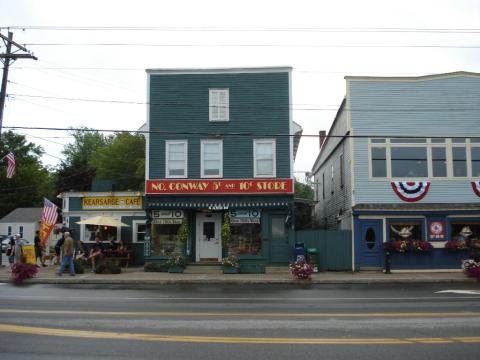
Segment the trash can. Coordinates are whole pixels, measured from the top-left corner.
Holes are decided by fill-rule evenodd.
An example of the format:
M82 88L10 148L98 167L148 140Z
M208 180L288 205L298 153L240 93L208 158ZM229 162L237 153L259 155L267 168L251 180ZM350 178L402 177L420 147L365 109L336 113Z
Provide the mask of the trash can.
M299 243L294 245L294 261L304 261L306 260L306 256L304 244L303 243Z
M313 267L313 271L318 273L320 266L318 250L317 248L308 248L306 252L307 256L307 262Z

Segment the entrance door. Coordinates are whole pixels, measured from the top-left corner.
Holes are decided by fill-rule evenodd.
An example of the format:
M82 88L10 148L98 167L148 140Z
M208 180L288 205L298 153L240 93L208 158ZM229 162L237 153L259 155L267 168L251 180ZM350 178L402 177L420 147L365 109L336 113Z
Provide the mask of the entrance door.
M268 229L270 241L270 263L288 263L291 250L289 245L288 238L288 231L287 227L285 223L286 214L280 214L276 215L272 214L269 217L269 229Z
M382 220L360 220L360 231L361 239L360 237L361 268L383 268L383 224Z
M221 261L221 255L221 214L217 213L197 213L196 220L197 231L196 232L196 261Z

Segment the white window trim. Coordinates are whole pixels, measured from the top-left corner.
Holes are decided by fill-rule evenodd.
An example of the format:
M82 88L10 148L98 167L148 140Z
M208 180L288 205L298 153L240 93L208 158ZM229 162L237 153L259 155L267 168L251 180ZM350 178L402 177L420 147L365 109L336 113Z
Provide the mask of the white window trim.
M212 122L227 122L230 120L229 117L229 88L210 88L209 91L209 121ZM226 105L225 103L226 111L226 116L224 119L218 118L214 118L213 113L213 109L214 105L212 103L212 94L215 92L222 92L225 94L226 98Z
M274 139L254 139L253 144L253 149L254 177L256 178L275 178L276 176L276 140ZM257 167L256 148L257 144L261 144L259 143L265 143L272 144L273 164L272 175L258 175L257 172Z
M223 176L223 140L201 140L201 178L222 178ZM219 144L220 157L219 174L220 175L205 175L204 172L204 145L206 144Z
M187 178L188 176L188 141L186 140L166 140L165 143L165 178ZM184 175L181 176L177 175L170 175L169 172L169 146L172 145L176 145L179 144L183 144L184 146Z
M387 138L385 143L372 143L371 138L368 142L368 176L370 181L383 181L386 179L393 181L398 180L417 180L421 181L430 180L476 180L478 177L472 177L472 172L471 149L476 147L480 147L480 143L471 143L469 138L467 138L465 143L452 143L452 139L445 137L445 143L432 143L431 138L425 138L428 140L424 143L391 143L389 138ZM428 177L392 177L391 160L391 147L427 147L427 161ZM386 177L372 177L372 171L373 167L371 153L372 147L385 148L386 150L386 168L387 172ZM447 175L446 177L433 177L432 147L442 147L446 149ZM453 158L452 147L465 147L466 151L467 172L467 176L461 177L457 177L453 176Z
M132 242L135 243L144 243L144 241L138 241L138 229L137 225L144 225L146 224L146 220L133 220L132 223L132 227L133 233Z

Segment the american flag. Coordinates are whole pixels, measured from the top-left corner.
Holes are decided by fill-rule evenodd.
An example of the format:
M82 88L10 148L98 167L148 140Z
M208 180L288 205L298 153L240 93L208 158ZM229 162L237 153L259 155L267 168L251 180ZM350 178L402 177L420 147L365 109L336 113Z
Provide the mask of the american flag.
M7 160L7 178L11 178L14 176L15 172L15 168L16 164L14 154L11 152L10 152L3 158Z
M53 225L56 224L57 219L58 215L57 210L57 206L50 201L48 199L44 198L44 206L42 210L41 217L41 222L49 225Z

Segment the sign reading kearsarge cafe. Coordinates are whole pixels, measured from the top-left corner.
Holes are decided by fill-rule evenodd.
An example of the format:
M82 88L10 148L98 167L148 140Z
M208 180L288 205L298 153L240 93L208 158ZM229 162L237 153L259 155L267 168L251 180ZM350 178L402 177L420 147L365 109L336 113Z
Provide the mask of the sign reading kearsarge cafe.
M102 196L100 197L86 197L82 198L82 209L142 209L142 196Z
M190 180L146 180L146 193L149 194L237 194L262 193L279 194L293 193L293 179L217 179L213 180L209 179L194 179Z

